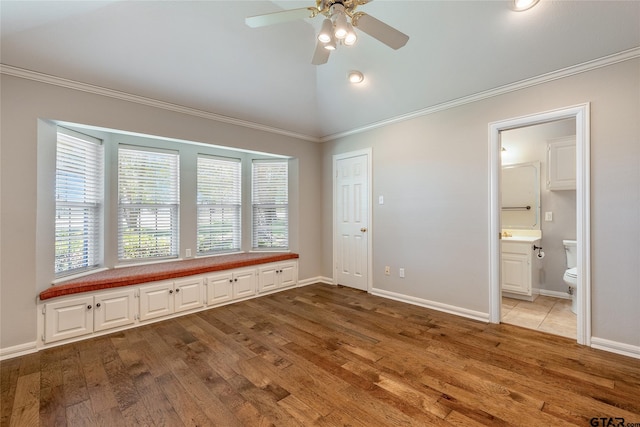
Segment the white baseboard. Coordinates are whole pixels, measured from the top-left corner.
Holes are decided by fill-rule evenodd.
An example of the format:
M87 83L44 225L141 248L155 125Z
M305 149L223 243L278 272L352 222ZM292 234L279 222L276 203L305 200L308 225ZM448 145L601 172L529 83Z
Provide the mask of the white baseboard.
M555 291L540 289L538 290L539 295L552 297L564 299L571 299L571 295L570 295L566 292L559 291Z
M34 353L38 351L37 344L36 342L32 342L6 348L0 349L0 361L12 358L29 354Z
M591 337L591 347L593 348L611 352L630 357L640 359L640 346L636 346L596 337Z
M322 276L317 276L317 277L305 279L303 280L298 280L298 285L299 287L313 284L318 283L333 285L333 279Z
M441 303L401 294L385 290L372 288L370 293L374 295L428 308L431 309L485 322L489 322L489 313L484 313L466 309Z

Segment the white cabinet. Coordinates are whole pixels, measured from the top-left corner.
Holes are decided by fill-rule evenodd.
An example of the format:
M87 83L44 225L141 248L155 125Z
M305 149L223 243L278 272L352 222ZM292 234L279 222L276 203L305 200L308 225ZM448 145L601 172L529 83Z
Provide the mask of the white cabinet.
M256 273L255 268L235 271L228 271L213 275L207 276L206 280L207 284L207 305L214 305L229 301L254 295L256 291Z
M501 285L502 291L520 296L531 297L533 289L533 284L537 283L538 272L537 268L533 268L535 253L533 249L534 244L539 246L540 240L532 242L501 241Z
M44 304L43 310L44 314L44 342L49 343L93 333L95 331L100 331L133 324L135 320L135 306L134 289L120 291L106 292L90 296L77 297Z
M165 316L175 313L201 307L204 305L203 290L203 278L197 277L175 281L168 281L140 287L139 291L140 295L140 320L142 321Z
M255 296L259 285L261 292L268 292L296 285L298 278L298 260L264 264L260 267L225 270L217 273L196 275L174 280L169 280L66 296L57 297L53 300L45 300L38 305L38 333L45 345L61 341L90 337L97 334L134 327L148 320L180 315L181 312L192 312L223 303L249 298Z
M560 138L549 141L548 148L547 188L550 190L576 190L576 140L575 136Z
M44 342L48 343L84 335L93 332L93 314L92 310L93 302L93 296L88 297L81 297L45 304L44 308L45 322L45 327Z
M267 292L295 285L297 284L297 262L282 262L284 263L271 264L258 268L258 291L261 293Z
M190 278L179 280L174 282L174 312L180 312L202 307L204 304L204 294L203 277L197 277L195 278Z
M128 290L115 291L94 296L94 331L100 331L128 325L135 323L135 298L133 289L126 289Z

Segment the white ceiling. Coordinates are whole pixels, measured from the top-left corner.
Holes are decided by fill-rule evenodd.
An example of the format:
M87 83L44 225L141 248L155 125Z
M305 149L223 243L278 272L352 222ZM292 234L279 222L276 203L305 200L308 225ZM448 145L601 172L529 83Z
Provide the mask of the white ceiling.
M396 52L360 31L355 47L338 47L325 65L314 66L310 64L321 19L317 18L252 29L243 24L246 16L315 5L315 1L0 1L1 46L0 57L2 64L176 104L315 138L326 137L396 117L640 46L640 1L582 1L544 0L527 12L512 12L509 0L471 1L374 1L358 8L411 36L407 45ZM346 73L353 68L365 73L365 83L357 86L347 84Z

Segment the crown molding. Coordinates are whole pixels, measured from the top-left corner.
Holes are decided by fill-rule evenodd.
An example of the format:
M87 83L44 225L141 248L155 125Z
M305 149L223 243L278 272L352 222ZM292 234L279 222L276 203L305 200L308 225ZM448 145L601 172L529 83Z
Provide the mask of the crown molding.
M517 82L439 104L342 132L321 137L302 134L243 120L153 99L62 78L3 64L0 64L0 73L8 75L113 98L220 122L313 142L325 142L379 128L385 126L442 111L538 85L640 57L640 46L621 52Z
M360 127L347 131L326 136L320 138L321 143L352 135L400 122L454 108L467 104L494 97L538 85L571 76L633 59L640 58L640 47L636 47L631 49L590 61L513 83L429 107Z
M0 64L0 74L2 74L85 92L117 99L193 116L224 123L299 139L314 142L320 142L320 138L308 135L285 130L256 123L179 105L154 99L131 94L94 85L79 82L42 73L16 67L4 64Z

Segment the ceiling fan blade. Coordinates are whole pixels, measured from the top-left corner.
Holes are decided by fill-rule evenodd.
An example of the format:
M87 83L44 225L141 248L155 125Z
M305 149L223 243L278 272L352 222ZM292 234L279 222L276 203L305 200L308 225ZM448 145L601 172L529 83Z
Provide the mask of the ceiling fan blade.
M311 63L314 65L321 65L327 63L330 55L330 50L324 48L324 47L320 41L317 41L316 48Z
M359 12L354 17L352 21L353 25L383 43L392 48L397 50L405 45L409 39L407 35L379 20L365 13Z
M246 25L253 28L277 24L305 18L311 18L317 15L318 10L312 6L307 8L301 8L282 11L261 15L254 16L245 18Z

